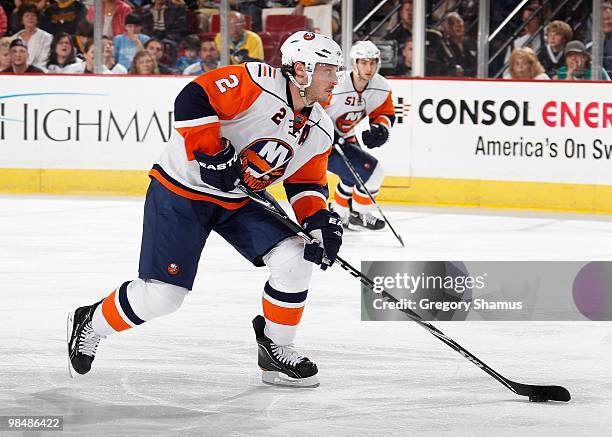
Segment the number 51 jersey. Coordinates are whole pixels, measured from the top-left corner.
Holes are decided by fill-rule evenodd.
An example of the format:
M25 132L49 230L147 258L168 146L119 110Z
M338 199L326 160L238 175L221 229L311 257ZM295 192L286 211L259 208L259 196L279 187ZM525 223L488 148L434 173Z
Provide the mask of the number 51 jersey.
M395 110L392 99L390 83L382 76L377 73L368 83L365 89L361 93L355 90L352 78L353 72L346 72L345 80L335 87L331 99L323 106L334 122L334 127L339 136L345 139L351 139L355 135L354 128L361 121L368 116L370 123L381 123L391 128L395 119Z
M263 63L249 63L241 65L222 67L203 74L184 87L175 100L174 127L169 143L149 175L177 194L193 200L202 200L216 203L228 209L238 209L250 200L238 189L228 192L222 192L202 182L200 175L200 167L194 156L195 150L212 156L222 150L223 138L229 140L235 148L242 166L244 184L255 190L261 190L275 183L283 182L287 195L299 221L319 210L325 208L328 194L326 177L327 161L333 139L333 126L330 118L318 103L295 115L288 81L279 70Z

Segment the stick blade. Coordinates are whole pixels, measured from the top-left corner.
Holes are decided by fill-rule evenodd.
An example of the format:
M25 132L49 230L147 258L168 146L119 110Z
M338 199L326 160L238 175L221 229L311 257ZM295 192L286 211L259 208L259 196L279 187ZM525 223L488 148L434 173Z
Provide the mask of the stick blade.
M402 235L397 234L399 235L397 236L400 243L403 248L405 248L405 244L401 236Z
M565 387L553 385L552 386L536 385L531 385L516 383L513 382L511 385L515 392L520 395L529 397L531 401L538 402L545 402L550 400L555 401L568 402L572 398L569 392Z

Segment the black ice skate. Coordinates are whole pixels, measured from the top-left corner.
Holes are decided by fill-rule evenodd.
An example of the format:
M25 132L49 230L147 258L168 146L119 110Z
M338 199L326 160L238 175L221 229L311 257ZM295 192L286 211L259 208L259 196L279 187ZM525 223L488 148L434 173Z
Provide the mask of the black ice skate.
M317 376L318 370L316 364L311 361L307 358L300 355L295 349L293 345L281 346L277 345L264 335L265 319L260 314L253 319L253 326L255 331L258 348L258 365L263 370L262 381L269 384L278 385L304 387L316 387L320 384Z
M92 327L92 318L95 310L102 301L92 305L78 308L72 313L68 313L67 326L67 336L69 359L68 365L70 375L73 379L78 374L83 375L90 371L92 363L95 357L96 351L101 338L105 338L95 334Z
M355 211L351 211L349 219L349 223L348 227L352 230L371 230L376 231L385 229L385 221L369 213L359 213Z

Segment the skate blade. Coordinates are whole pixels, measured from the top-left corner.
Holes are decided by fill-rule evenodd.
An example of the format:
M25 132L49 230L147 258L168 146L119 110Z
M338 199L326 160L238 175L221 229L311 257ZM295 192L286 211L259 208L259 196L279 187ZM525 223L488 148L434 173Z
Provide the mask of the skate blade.
M318 387L319 383L318 376L314 375L310 377L304 378L293 378L288 376L281 372L275 371L263 371L262 376L262 381L267 384L271 385L282 386L298 387L311 388Z
M379 232L386 231L387 227L386 226L382 228L378 229L370 229L366 227L361 226L361 225L352 224L348 223L350 224L344 228L354 232Z
M70 378L74 378L80 375L73 369L70 359L70 342L74 321L74 312L69 312L67 319L67 345L68 349L67 358L68 370Z

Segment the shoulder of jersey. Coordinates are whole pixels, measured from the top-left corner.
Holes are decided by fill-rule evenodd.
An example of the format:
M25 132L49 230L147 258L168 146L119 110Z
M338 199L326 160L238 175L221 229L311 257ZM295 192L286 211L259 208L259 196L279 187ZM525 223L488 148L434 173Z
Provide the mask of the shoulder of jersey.
M386 91L390 91L391 87L390 83L386 78L381 75L377 73L372 79L370 82L371 82L368 87L374 89L378 89Z
M283 87L285 83L280 68L276 68L264 63L258 62L249 62L245 64L248 74L255 83L264 90L277 94L281 91L279 88Z

